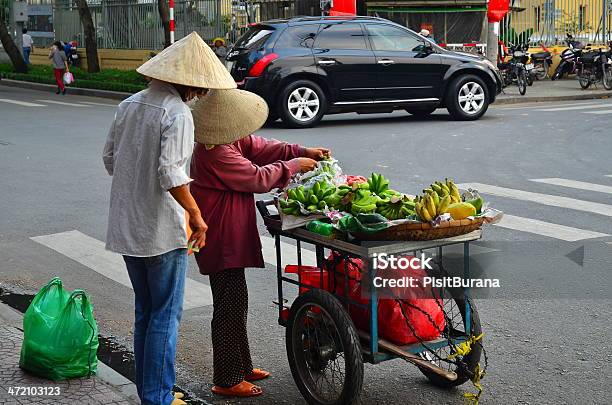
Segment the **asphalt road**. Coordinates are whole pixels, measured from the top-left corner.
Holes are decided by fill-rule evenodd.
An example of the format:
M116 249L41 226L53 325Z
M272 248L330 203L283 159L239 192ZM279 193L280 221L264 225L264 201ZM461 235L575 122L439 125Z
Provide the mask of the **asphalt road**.
M487 227L474 260L476 268L501 279L502 288L477 301L489 362L481 403L584 404L612 404L608 385L612 359L611 332L612 192L612 101L599 100L492 107L484 118L476 122L453 122L443 109L428 119L419 120L404 113L359 116L351 114L327 117L317 129L287 130L277 125L257 132L261 135L306 145L330 147L346 173L369 175L373 170L386 174L395 189L416 194L434 180L452 177L456 182L477 185L492 206L505 212L508 222ZM114 114L114 101L0 87L0 287L8 290L33 292L57 274L69 288L85 288L92 296L101 333L130 347L133 294L129 288L73 255L69 244L59 253L29 238L75 231L82 242L105 239L110 181L103 168L100 155L107 130ZM247 271L250 294L250 340L255 364L271 371L274 377L261 383L266 394L255 400L226 400L210 395L212 355L210 340L211 305L185 310L181 330L178 384L215 403L304 403L290 375L285 352L284 329L276 324L276 312L271 302L275 297L275 272L269 267ZM362 403L367 404L462 404L462 392L471 392L469 385L446 391L431 386L417 369L397 359L377 366L366 366ZM199 275L192 262L189 278L206 286L208 279Z

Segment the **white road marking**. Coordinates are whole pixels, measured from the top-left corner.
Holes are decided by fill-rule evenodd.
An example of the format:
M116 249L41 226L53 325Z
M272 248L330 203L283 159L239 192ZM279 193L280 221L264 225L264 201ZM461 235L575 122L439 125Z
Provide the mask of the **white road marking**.
M47 105L33 103L15 100L9 99L0 99L0 102L2 102L19 105L21 106L32 107L44 107Z
M605 177L612 177L612 175L605 175Z
M132 288L125 264L121 255L107 251L103 242L74 230L66 232L34 237L30 239L53 250L58 252L106 277L127 287ZM185 287L184 306L185 310L206 306L212 304L212 293L210 287L206 284L187 278Z
M606 114L612 114L612 109L608 109L610 110L591 111L586 111L582 113L591 114L603 115Z
M612 104L608 103L601 103L603 104L591 105L577 105L566 107L550 108L546 108L538 109L535 111L550 112L565 111L578 110L598 108L604 108L612 106Z
M276 251L274 238L266 236L261 236L262 248L262 252L264 257L264 261L272 266L276 266ZM297 265L298 263L296 246L281 240L281 256L283 269L288 264L293 264ZM313 250L306 249L307 244L303 243L301 244L302 258L302 264L305 265L316 266L316 256Z
M51 100L43 99L41 100L35 100L37 101L54 104L69 106L75 107L88 108L92 106L88 105L74 103L66 102Z
M609 236L609 235L597 232L570 227L528 218L504 214L502 220L496 225L501 227L545 236L571 242L586 239Z
M531 179L530 181L542 183L583 190L599 192L605 193L612 194L612 186L609 186L591 183L559 178L546 178L542 179Z
M471 188L477 190L482 193L496 196L534 202L545 205L582 211L612 217L612 205L604 204L558 196L507 188L478 183L464 183L457 186L464 189Z
M113 104L94 102L84 101L80 101L81 103L93 105L104 106L108 107L112 107L114 108L118 106L118 104Z

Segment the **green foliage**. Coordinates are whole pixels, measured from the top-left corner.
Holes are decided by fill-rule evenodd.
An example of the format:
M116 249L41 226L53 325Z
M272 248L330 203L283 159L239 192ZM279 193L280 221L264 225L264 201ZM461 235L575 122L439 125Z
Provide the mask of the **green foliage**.
M104 69L97 73L90 73L85 70L74 67L70 69L75 78L75 82L68 87L88 88L114 91L129 92L137 92L145 88L147 83L143 76L134 71L124 71L116 69ZM31 65L28 74L15 73L12 64L0 64L0 74L7 79L21 80L39 83L51 84L55 84L52 67L47 65Z

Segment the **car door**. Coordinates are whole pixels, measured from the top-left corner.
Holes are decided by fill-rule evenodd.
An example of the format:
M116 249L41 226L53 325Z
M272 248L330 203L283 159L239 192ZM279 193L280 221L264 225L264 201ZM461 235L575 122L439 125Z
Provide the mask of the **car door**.
M322 24L314 43L313 53L317 67L321 74L326 76L331 92L331 103L339 105L348 104L371 103L373 99L376 82L376 60L373 52L367 44L361 24L354 22L341 21L327 24Z
M382 102L394 100L419 100L436 98L441 81L443 72L440 57L424 39L405 29L393 25L383 24L365 24L367 34L376 58L377 74L377 83L374 98L375 102Z

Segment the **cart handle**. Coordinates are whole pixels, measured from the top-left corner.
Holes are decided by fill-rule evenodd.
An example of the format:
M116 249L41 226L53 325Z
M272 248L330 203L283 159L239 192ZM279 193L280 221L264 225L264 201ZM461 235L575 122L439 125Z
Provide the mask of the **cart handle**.
M271 205L275 205L273 200L260 200L256 202L256 206L260 213L263 218L267 218L271 217L271 215L267 207Z

